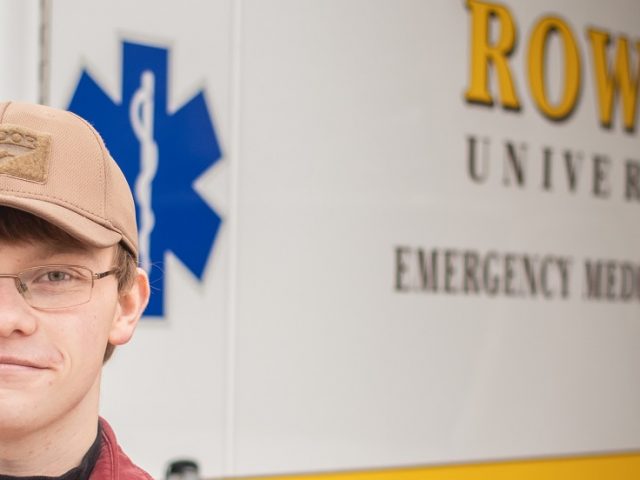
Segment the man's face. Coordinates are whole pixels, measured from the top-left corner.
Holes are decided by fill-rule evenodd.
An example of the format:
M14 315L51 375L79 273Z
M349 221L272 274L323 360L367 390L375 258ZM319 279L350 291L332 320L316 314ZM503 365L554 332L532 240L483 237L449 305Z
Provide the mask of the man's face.
M122 307L118 294L116 277L112 275L95 281L90 302L70 308L47 311L33 309L20 294L12 278L0 278L0 440L21 436L55 424L62 419L91 414L97 407L102 361L106 346L116 330ZM101 249L91 248L61 252L38 242L16 245L0 242L0 273L15 273L30 267L49 264L69 264L89 267L94 273L107 271L112 268L113 248Z

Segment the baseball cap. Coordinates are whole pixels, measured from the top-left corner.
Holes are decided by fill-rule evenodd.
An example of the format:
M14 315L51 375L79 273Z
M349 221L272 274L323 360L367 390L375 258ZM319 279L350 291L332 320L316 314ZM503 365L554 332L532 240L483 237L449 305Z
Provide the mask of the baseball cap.
M138 247L135 207L130 188L122 172L107 150L99 134L87 121L70 112L41 105L16 102L0 102L0 204L28 212L55 225L86 244L97 247L108 247L121 242L137 259Z

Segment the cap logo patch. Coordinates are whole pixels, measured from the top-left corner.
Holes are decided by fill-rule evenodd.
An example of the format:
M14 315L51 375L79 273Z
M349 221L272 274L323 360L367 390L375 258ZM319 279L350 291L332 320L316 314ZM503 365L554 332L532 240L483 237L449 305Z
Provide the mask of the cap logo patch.
M3 123L0 127L0 175L5 175L42 183L46 181L48 160L50 148L50 136L21 127Z

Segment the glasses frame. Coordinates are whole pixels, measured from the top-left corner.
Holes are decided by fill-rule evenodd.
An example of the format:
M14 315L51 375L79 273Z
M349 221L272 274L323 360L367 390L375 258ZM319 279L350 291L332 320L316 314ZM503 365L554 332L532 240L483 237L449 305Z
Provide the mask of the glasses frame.
M4 274L0 273L0 278L13 278L16 288L21 296L30 307L35 309L44 311L68 309L89 303L91 300L95 281L116 273L120 270L113 265L109 270L102 272L94 273L92 269L82 265L68 264L46 264L27 268L14 274ZM21 277L24 273L49 267L54 268L77 268L85 270L90 273L91 283L89 297L86 301L63 307L38 307L31 304L29 299L25 295L28 289Z

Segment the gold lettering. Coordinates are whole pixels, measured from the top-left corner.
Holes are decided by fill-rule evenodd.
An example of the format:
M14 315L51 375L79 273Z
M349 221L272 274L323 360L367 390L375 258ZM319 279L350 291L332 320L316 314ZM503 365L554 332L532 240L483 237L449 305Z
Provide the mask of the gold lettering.
M512 17L508 9L501 5L482 2L474 0L468 0L467 5L471 14L471 47L470 84L464 98L469 102L491 105L494 103L493 97L489 91L489 66L493 66L497 74L499 89L500 102L503 107L511 109L519 109L520 105L507 59L514 49L516 37L516 28ZM501 29L499 39L494 43L490 43L490 29L492 20L496 20Z
M635 46L638 53L638 63L632 71L628 41L626 37L622 36L618 38L616 49L615 60L610 70L609 65L607 51L610 40L610 33L594 29L589 29L588 34L591 45L594 65L594 72L598 97L599 117L601 125L607 128L612 126L613 109L615 97L619 93L622 105L624 127L628 132L635 129L639 82L640 78L640 42L636 42Z
M569 26L560 18L550 16L540 20L534 28L530 39L528 60L529 70L529 79L532 96L538 108L544 115L553 120L561 120L569 116L575 107L579 95L581 82L580 73L581 68L579 52L575 38ZM546 69L545 62L547 45L550 37L553 33L558 34L564 47L564 90L560 100L555 105L550 101L545 87Z

